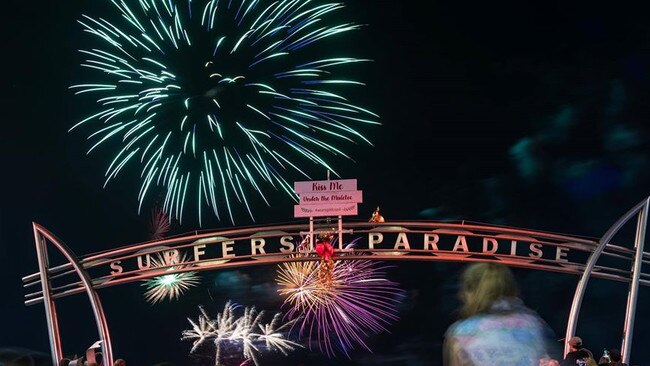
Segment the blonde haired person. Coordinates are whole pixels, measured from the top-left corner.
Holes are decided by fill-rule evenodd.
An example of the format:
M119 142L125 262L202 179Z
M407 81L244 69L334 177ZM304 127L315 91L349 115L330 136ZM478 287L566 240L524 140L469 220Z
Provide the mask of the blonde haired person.
M549 352L548 348L552 334L546 324L532 310L528 309L518 297L518 290L512 273L508 267L494 263L471 264L462 274L460 296L463 303L460 313L461 319L452 325L446 332L443 353L443 363L447 366L481 366L485 365L514 366L537 366L542 358L548 357Z

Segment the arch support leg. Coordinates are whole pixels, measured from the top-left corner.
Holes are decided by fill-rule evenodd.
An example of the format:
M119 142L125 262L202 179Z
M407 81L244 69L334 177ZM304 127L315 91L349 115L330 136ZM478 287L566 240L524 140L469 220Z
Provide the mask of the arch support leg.
M634 324L638 294L640 276L642 271L644 244L645 240L647 223L650 203L650 197L644 207L639 213L638 218L637 229L635 239L635 255L631 272L632 276L628 297L626 311L622 344L621 349L623 363L629 363L631 351Z
M645 228L648 216L648 211L650 203L650 196L631 209L614 223L599 241L597 246L591 254L586 264L583 272L576 288L567 324L567 328L565 336L564 354L569 352L568 340L574 336L577 326L578 318L582 302L589 278L599 258L606 246L624 225L637 214L639 215L637 226L637 240L635 241L636 251L634 262L632 284L635 288L633 299L631 289L626 314L626 332L629 327L629 334L626 333L625 338L631 340L631 326L634 319L634 313L636 306L636 296L641 268L641 261L643 257L643 238L645 235ZM628 319L630 315L630 309L632 313L631 321L628 327ZM640 261L637 269L636 265L636 261ZM627 353L629 358L629 352L625 352Z
M59 366L63 355L61 347L58 325L54 304L51 294L51 287L49 281L49 264L47 260L47 250L46 243L48 241L57 248L70 264L79 277L85 291L88 296L95 320L99 337L102 342L102 355L103 365L109 366L113 364L112 346L108 326L102 306L99 297L87 272L79 262L76 256L65 244L48 231L36 223L33 223L42 286L52 355L54 365Z
M40 277L42 288L46 319L48 327L48 334L53 366L60 366L60 363L63 358L63 352L61 344L58 322L56 311L55 304L51 296L51 286L49 276L49 263L45 239L41 235L34 226L34 233L37 257L38 261Z

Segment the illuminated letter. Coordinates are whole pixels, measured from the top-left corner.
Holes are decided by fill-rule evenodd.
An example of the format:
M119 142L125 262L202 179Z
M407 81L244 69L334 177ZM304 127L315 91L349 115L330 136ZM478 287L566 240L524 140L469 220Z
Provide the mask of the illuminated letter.
M282 236L280 239L280 244L284 247L279 250L283 253L288 253L293 252L295 247L292 241L294 237L290 236Z
M493 254L497 252L498 248L498 242L496 239L492 238L483 238L483 246L482 253L485 254ZM488 250L488 244L492 244L492 248Z
M439 236L436 234L424 234L424 250L430 250L429 248L431 247L431 250L435 250L439 250L437 244L439 240Z
M512 240L511 242L511 246L510 255L515 256L516 256L517 242L516 240Z
M564 262L568 262L568 259L566 259L568 248L557 247L556 250L556 255L555 260L558 261Z
M143 266L142 261L142 256L139 256L137 257L138 267L140 269L146 268L150 268L151 263L151 259L149 254L146 254L146 257L147 261L146 266Z
M543 254L542 250L542 245L538 243L531 243L529 248L532 253L529 254L529 257L534 258L541 258Z
M454 251L458 251L459 248L463 250L462 251L466 252L470 252L469 251L465 236L461 235L460 234L457 238L456 242L452 250Z
M194 251L194 261L197 262L200 260L200 256L205 254L206 253L202 250L200 249L203 249L207 246L203 244L204 245L197 245L193 247Z
M380 244L383 240L383 234L381 233L369 233L368 243L369 247L369 249L374 249L374 245L376 244Z
M410 250L410 247L406 233L399 233L396 242L394 246L394 249L402 249Z
M178 264L179 260L179 251L175 249L164 252L165 262L167 265Z
M223 258L230 257L234 257L237 256L233 253L230 252L234 251L234 248L230 246L233 245L234 245L234 241L223 241L222 244L222 256Z
M258 250L259 250L260 254L265 254L264 246L265 244L265 239L263 238L252 238L251 241L251 255L256 255Z
M121 261L115 261L110 263L110 267L113 271L110 272L111 275L117 275L122 273L123 271L123 267L120 265Z

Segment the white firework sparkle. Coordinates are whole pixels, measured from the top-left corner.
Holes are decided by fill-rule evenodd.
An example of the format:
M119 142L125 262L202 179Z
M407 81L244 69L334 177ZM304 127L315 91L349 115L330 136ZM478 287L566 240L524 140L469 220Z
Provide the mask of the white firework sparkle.
M255 364L259 364L258 356L264 351L276 351L285 355L301 345L285 338L284 330L293 325L293 322L281 324L282 314L276 314L270 323L262 323L264 312L259 312L253 307L245 307L242 316L236 318L235 311L239 307L229 301L225 306L223 312L218 314L215 319L210 318L204 308L200 307L200 314L197 322L188 318L192 328L182 332L182 340L192 340L193 344L190 353L195 353L200 346L210 344L215 347L215 364L220 366L220 361L226 345L235 345L242 348L234 348L243 355L244 360L251 361Z
M161 276L145 281L142 285L148 288L144 294L145 300L154 305L166 299L170 301L176 300L187 291L191 288L196 286L201 282L197 271L189 271L191 272L174 273ZM158 259L153 259L151 265L152 268L162 267L167 265L167 261L159 255ZM181 264L188 259L184 256L180 259L180 264L169 267L166 271L173 271L189 267L189 265Z

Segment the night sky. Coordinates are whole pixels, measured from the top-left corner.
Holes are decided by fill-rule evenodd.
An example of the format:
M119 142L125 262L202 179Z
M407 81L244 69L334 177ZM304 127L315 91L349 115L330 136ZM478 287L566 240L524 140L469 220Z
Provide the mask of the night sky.
M644 7L621 2L497 2L368 0L348 0L343 15L368 26L346 38L346 46L375 61L355 71L368 86L355 99L380 115L383 126L366 130L375 147L360 145L346 149L355 161L338 161L342 177L357 178L364 193L359 219L366 219L378 204L387 220L467 220L599 238L622 213L650 194L650 107L650 23ZM39 1L9 0L3 4L3 65L1 157L3 198L0 204L0 347L20 347L49 353L43 307L24 307L21 277L38 271L30 222L39 222L66 242L79 255L147 240L148 208L138 217L136 198L140 183L128 174L102 189L108 154L87 154L86 133L66 133L71 126L94 110L89 99L75 98L67 87L82 80L77 49L89 43L76 20L85 12L107 17L105 1ZM115 355L126 358L130 365L150 365L169 360L180 366L199 362L186 357L191 343L179 341L187 316L197 317L199 303L216 313L228 299L274 312L279 309L271 267L206 273L201 286L178 302L151 307L142 298L139 284L100 291L113 335ZM370 340L376 353L358 351L348 363L301 351L289 359L270 357L264 365L440 365L443 332L455 319L458 264L398 262L388 274L408 292L399 312L402 319L391 330ZM627 290L626 285L591 280L577 332L598 356L603 347L619 347ZM561 339L577 277L516 269L524 302L539 312ZM57 302L66 354L81 353L97 339L87 300L79 295ZM650 364L650 349L643 347L650 338L650 315L641 310L650 306L650 287L641 287L631 364ZM273 207L254 206L257 225L292 221L292 203L279 193L270 195ZM198 229L194 222L174 223L174 235ZM629 234L615 239L619 245L631 246ZM239 225L253 224L244 214L236 218ZM228 227L231 223L213 221L207 227Z

